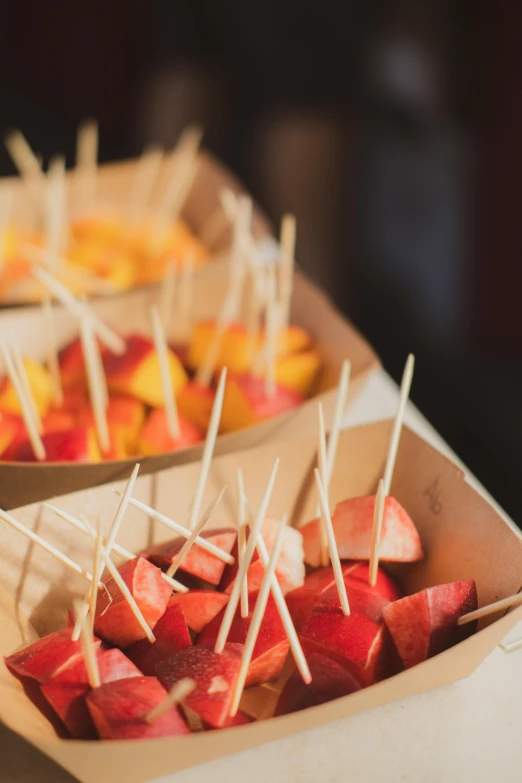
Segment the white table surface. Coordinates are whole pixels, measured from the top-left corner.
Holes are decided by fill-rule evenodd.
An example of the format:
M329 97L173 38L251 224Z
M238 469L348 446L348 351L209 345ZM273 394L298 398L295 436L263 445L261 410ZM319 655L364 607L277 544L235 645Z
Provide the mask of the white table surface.
M508 654L497 648L471 677L463 681L318 728L157 780L153 783L208 783L213 780L234 783L322 783L355 781L359 783L485 783L498 779L505 783L519 783L522 778L522 649ZM23 741L0 727L0 783L72 783L74 779ZM353 425L393 417L397 401L397 387L384 371L377 371L349 411L345 424ZM451 456L463 467L436 432L411 404L406 414L406 423L442 452ZM508 638L522 637L521 622ZM481 491L480 485L469 475L469 480Z

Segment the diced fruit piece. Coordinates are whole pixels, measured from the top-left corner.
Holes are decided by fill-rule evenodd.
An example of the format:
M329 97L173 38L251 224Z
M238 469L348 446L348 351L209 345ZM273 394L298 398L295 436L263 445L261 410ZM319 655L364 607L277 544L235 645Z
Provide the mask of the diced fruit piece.
M170 605L170 601L166 610L154 627L154 634L157 641L153 644L145 638L127 648L126 652L128 656L136 665L144 675L151 676L155 675L156 665L178 651L191 646L191 639L181 606L177 604Z
M180 390L177 402L179 413L205 432L208 428L215 396L214 390L210 387L206 387L196 383L195 381L190 381Z
M15 442L17 442L21 439L25 439L26 435L26 429L23 421L20 417L5 413L0 413L0 455Z
M24 357L23 363L29 386L37 409L42 417L50 407L53 391L52 379L47 369L39 362L29 357ZM0 410L17 415L21 415L21 410L17 395L13 386L8 378L5 376L0 385Z
M63 402L58 411L66 411L76 415L82 410L89 407L88 393L86 386L75 386L69 389L65 389L63 393ZM56 411L56 408L51 408L51 411Z
M311 343L311 336L305 329L294 324L290 324L286 329L278 334L277 345L277 356L279 357L304 351L310 347ZM263 334L261 340L265 339Z
M68 431L76 427L76 417L71 413L67 411L51 410L42 418L43 433L45 434L53 432Z
M151 412L140 435L139 446L139 453L145 456L175 451L190 447L202 441L204 437L203 431L183 416L178 416L180 432L180 438L174 439L169 435L165 408L155 408Z
M283 668L289 648L289 643L273 598L269 597L254 649L245 684L246 687L277 679ZM238 608L234 617L228 636L228 641L244 644L246 639L255 606L257 599L257 593L249 593L249 616L243 619ZM214 645L218 635L225 609L223 609L203 630L197 639L197 644Z
M76 338L60 350L59 355L59 365L62 385L63 389L67 391L76 387L85 387L86 383L86 374L82 344L80 338ZM101 347L99 340L97 344Z
M222 432L229 432L241 429L271 418L299 407L303 401L303 397L293 390L280 385L276 386L275 394L272 398L266 394L264 379L246 375L229 375L227 381L220 426Z
M334 584L335 580L332 568L328 567L307 575L302 586L287 593L286 598L287 604L295 626L299 630L308 618L323 592ZM377 583L373 588L369 584L369 566L367 562L360 563L350 561L341 565L346 585L359 589L368 590L390 601L394 601L401 597L402 593L391 577L382 569L378 568Z
M337 504L332 519L340 559L369 560L375 496L366 496L347 499ZM423 559L422 547L418 533L413 522L406 511L395 498L388 496L385 501L379 556L381 561L411 562ZM305 561L313 566L319 566L321 549L320 520L316 519L300 528L304 541Z
M51 432L41 437L46 453L45 462L98 462L101 458L95 431L88 427L77 427L71 430ZM7 461L34 462L36 458L29 440L23 440L8 447L2 455L2 460Z
M276 364L276 379L277 383L286 388L292 389L305 398L309 396L316 380L321 366L321 358L319 354L316 350L309 350L298 353L294 353L277 359Z
M221 729L231 728L249 724L255 721L255 719L239 709L234 717L229 716L226 720ZM217 730L208 724L204 724L204 730Z
M314 651L306 656L312 679L308 685L304 683L298 671L293 672L283 688L276 707L275 716L287 714L328 702L360 690L361 686L357 679L349 672L337 663L327 657Z
M364 686L370 685L400 671L400 663L390 635L383 621L382 612L388 601L368 591L355 589L347 585L347 590L351 613L347 616L342 613L336 586L332 586L324 592L300 632L300 637L305 653L317 652L330 658L338 663L354 676Z
M123 355L106 354L104 358L104 365L110 392L132 396L153 407L160 407L163 402L163 395L159 363L153 342L148 338L135 334L126 337L126 351ZM173 352L169 348L168 353L168 364L173 386L175 393L187 382L187 377L182 365Z
M86 704L86 697L90 690L89 680L83 656L79 661L56 674L41 687L42 693L58 715L73 737L80 739L95 736L95 731ZM97 658L100 680L102 684L133 677L141 676L141 672L118 648L99 652Z
M405 668L410 668L458 643L476 631L476 622L457 626L458 618L478 608L475 581L469 580L434 586L391 603L383 609L383 616Z
M110 397L106 410L108 427L114 441L121 445L120 450L124 453L136 453L139 435L145 419L145 408L141 401L132 397L121 395L115 395ZM84 408L78 415L78 423L85 426L87 425L94 426L94 415L90 405Z
M34 679L40 683L44 683L53 676L58 674L63 668L83 659L82 645L80 641L73 642L71 639L73 628L65 628L40 638L35 642L5 658L6 666L13 674ZM95 649L99 648L101 641L95 638Z
M185 620L189 628L198 634L223 608L229 600L229 596L223 593L211 590L190 590L190 592L173 594L169 601L168 607L179 605L182 609Z
M283 541L281 549L281 553L276 566L276 575L284 594L302 585L305 577L304 554L301 533L291 526L287 526L283 534ZM253 557L247 573L248 587L249 591L259 590L264 574L264 570L256 550ZM276 539L280 521L268 516L263 523L262 530L262 536L270 555ZM230 594L238 571L237 560L237 541L233 552L235 563L226 567L220 587Z
M191 678L196 682L196 688L185 700L185 705L199 715L202 721L215 728L223 727L229 715L235 684L238 676L243 645L227 642L222 653L216 653L212 647L200 645L180 651L158 665L156 674L164 687L170 690L175 683L184 678Z
M189 551L180 565L181 570L214 585L219 585L226 564L212 553L208 552L200 547L196 543ZM153 547L143 555L160 567L168 567L179 552L185 542L185 538L181 537L163 542ZM205 531L200 535L225 552L230 553L233 548L237 535L236 531L230 528Z
M98 734L103 740L141 739L173 736L189 734L190 731L177 708L173 707L152 723L147 722L147 716L166 698L167 693L155 677L136 677L129 679L112 682L91 691L87 697L87 706Z
M248 332L242 324L234 323L224 332L216 364L218 370L226 366L231 373L243 373L248 371L258 344L257 339L254 346L250 345ZM205 358L208 349L218 328L215 322L205 321L196 324L193 330L187 356L188 365L193 369L199 368Z
M95 631L103 639L119 647L125 648L147 636L132 612L127 601L113 579L109 577L105 582L107 590L99 590L96 608ZM149 626L153 629L160 617L164 614L172 589L162 577L159 569L142 557L137 557L121 566L118 570L123 580L129 589Z

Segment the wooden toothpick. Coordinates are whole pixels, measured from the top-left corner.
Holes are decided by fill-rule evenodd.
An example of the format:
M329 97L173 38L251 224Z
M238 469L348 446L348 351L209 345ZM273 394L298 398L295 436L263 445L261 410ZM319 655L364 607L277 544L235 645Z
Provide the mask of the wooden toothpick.
M281 227L280 240L279 281L279 286L278 297L281 315L281 321L280 325L283 335L286 335L290 320L290 314L293 285L293 278L295 258L296 224L295 216L291 214L285 214L282 219Z
M179 419L175 395L169 365L168 354L169 350L159 314L158 309L153 306L150 310L151 323L156 353L158 360L160 372L163 399L165 410L168 434L175 441L179 441L181 434Z
M315 478L319 493L319 499L321 507L321 511L326 528L329 552L340 602L343 613L346 616L350 614L350 609L344 580L334 532L326 495L318 468L314 470Z
M225 485L215 498L209 505L203 514L200 520L191 534L186 540L178 554L173 559L171 564L166 572L169 577L173 576L181 565L186 556L194 544L203 528L210 518L214 511L221 501L228 485Z
M238 506L238 567L240 567L245 552L247 537L247 530L248 524L246 498L243 475L242 470L238 467L237 472ZM249 611L248 580L248 573L247 573L242 585L240 601L240 611L242 619L248 617Z
M324 413L322 403L318 403L318 467L322 483L325 490L328 508L330 508L329 498L326 444ZM321 512L321 507L318 499L318 514L321 520L320 531L321 559L321 563L323 567L328 566L329 560L329 552L328 543L327 524Z
M275 279L274 269L268 269L268 297L266 307L265 338L265 392L268 397L273 398L276 393L276 371L278 335L280 330L280 309L279 304L276 300Z
M23 419L32 448L37 460L42 461L46 459L46 451L38 430L38 426L33 417L33 408L31 404L31 395L27 397L25 392L23 383L16 370L14 362L10 353L6 345L2 344L0 347L5 368L18 400L21 410Z
M242 561L239 566L215 644L215 650L218 654L223 651L239 601L243 582L249 568L256 545L256 541L265 518L280 461L277 457L273 467L253 525L252 525Z
M4 139L5 145L14 163L22 177L23 181L34 207L41 213L43 203L43 196L45 189L46 180L41 168L41 164L25 138L21 132L17 130L10 133Z
M88 120L82 123L78 129L77 142L76 170L75 174L76 186L76 204L78 212L87 212L93 208L96 202L97 180L98 142L98 127L96 121Z
M390 493L391 485L400 438L405 411L409 395L412 380L414 367L414 355L410 354L407 360L403 374L397 411L392 431L384 474L384 492L387 497Z
M187 538L191 535L191 530L177 522L150 506L134 498L129 498L129 504L145 513L151 518L159 522L175 532L182 537ZM234 557L207 540L198 536L195 541L195 545L213 555L227 564L232 565L235 561ZM117 495L122 495L118 490L111 490Z
M56 335L51 298L47 293L42 300L42 315L44 326L46 349L47 365L52 379L53 387L53 402L55 406L60 407L63 403L63 390L59 362Z
M50 162L47 178L45 220L45 246L49 254L49 258L52 262L53 270L55 273L60 254L66 250L66 228L67 224L66 213L66 206L65 157L56 155Z
M522 603L522 592L520 592L497 601L493 603L466 614L460 617L457 622L458 625L463 625L482 618L494 613L502 611L518 605Z
M272 576L275 576L275 569L280 555L285 527L287 519L285 514L280 523L276 539L270 557L257 597L241 657L240 669L235 684L230 715L235 716L239 707L240 700L244 687L248 670L264 615L270 593ZM260 534L259 529L256 533L256 539Z
M101 554L108 571L121 592L137 621L143 630L149 642L154 643L156 640L152 630L145 619L138 605L128 587L121 576L119 572L113 563L105 547L101 547Z
M43 429L40 415L30 386L29 381L20 351L17 346L11 346L11 355L14 366L23 390L23 394L31 412L32 419L39 434L42 435Z
M173 707L184 701L196 688L196 682L190 678L185 678L176 682L165 699L151 711L145 719L147 723L152 724L159 718Z
M73 604L77 622L80 622L80 635L84 656L84 660L90 687L94 689L100 687L101 683L96 653L94 649L92 632L87 621L87 615L85 609L85 603L75 600Z
M373 587L376 585L378 573L379 561L379 552L384 511L386 497L384 493L384 482L382 478L379 482L377 493L375 498L373 524L371 534L370 554L369 563L369 584Z
M351 370L351 364L349 360L345 359L342 365L337 390L334 414L331 431L328 439L326 456L327 474L327 484L329 488L333 473L342 423L347 401Z

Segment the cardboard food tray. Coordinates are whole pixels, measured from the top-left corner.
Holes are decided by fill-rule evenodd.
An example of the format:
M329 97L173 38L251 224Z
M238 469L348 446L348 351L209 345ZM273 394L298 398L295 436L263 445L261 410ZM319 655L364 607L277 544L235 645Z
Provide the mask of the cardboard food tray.
M405 672L355 694L301 712L232 729L170 739L129 742L87 742L59 739L49 722L27 698L19 682L0 664L0 720L85 783L108 783L123 775L128 783L138 783L312 728L356 713L444 685L470 675L522 617L522 606L503 616L491 616L482 621L478 632L457 646ZM456 466L406 428L402 435L391 493L404 505L419 530L427 558L422 563L396 566L393 571L408 593L441 582L475 578L480 606L517 592L522 584L522 550L520 533L466 482L464 475ZM8 654L30 639L33 627L40 635L62 626L73 595L85 592L85 583L69 576L49 554L29 545L17 532L0 522L0 654ZM288 511L295 526L311 519L316 501L311 476L316 457L316 439L303 439L223 456L213 461L206 500L225 483L235 488L235 470L239 464L244 472L246 489L253 504L259 501L275 457L282 458L269 510L275 516ZM331 488L331 502L374 492L384 467L391 423L381 422L342 432ZM173 468L138 480L133 495L177 519L184 519L198 477L198 464ZM50 513L35 505L15 510L14 515L87 567L91 556L89 541ZM108 486L61 497L56 504L71 512L83 512L93 519L98 512L107 526L115 511L117 499ZM150 522L145 515L130 507L118 541L134 551L170 536L168 530ZM236 503L234 489L229 489L212 525L234 524Z
M353 362L349 401L359 392L369 375L379 364L376 354L355 328L337 312L325 295L299 271L295 273L292 321L308 330L322 358L323 365L312 397L297 409L250 428L218 437L216 445L216 455L265 443L299 436L315 427L317 419L316 404L320 400L324 403L327 427L331 421L335 400L335 390L342 362L347 357ZM115 480L129 474L136 459L89 464L71 463L0 463L0 506L4 509ZM106 322L123 332L139 332L150 334L149 306L157 300L157 288L134 290L118 297L96 299L92 306ZM45 360L45 338L41 324L41 313L37 308L28 307L0 311L0 341L16 341L22 354ZM223 261L208 266L195 280L194 319L214 318L218 312L227 283L227 262ZM201 455L202 445L191 448L140 459L142 473L146 473L170 466L194 461ZM77 319L58 305L55 309L56 332L60 348L78 335Z
M237 193L244 192L244 188L228 169L207 152L200 152L198 166L195 180L183 207L181 216L198 237L207 224L220 208L219 193L224 184ZM138 158L126 161L101 165L98 169L97 188L98 197L101 203L125 206L135 176ZM27 199L23 182L20 177L0 178L0 193L8 189L14 193L13 213L15 222L22 212ZM221 229L216 235L215 240L209 249L212 253L211 260L220 258L230 247L232 236L232 229L225 220ZM270 235L269 222L256 205L253 213L252 232L256 240ZM23 288L19 292L0 298L0 308L12 306L34 305L34 301L28 301ZM66 174L67 192L71 198L74 193L74 169ZM169 161L167 157L161 165L158 177L160 183L169 170ZM105 298L118 297L122 292L116 292L112 294L99 294ZM198 274L207 267L200 267Z

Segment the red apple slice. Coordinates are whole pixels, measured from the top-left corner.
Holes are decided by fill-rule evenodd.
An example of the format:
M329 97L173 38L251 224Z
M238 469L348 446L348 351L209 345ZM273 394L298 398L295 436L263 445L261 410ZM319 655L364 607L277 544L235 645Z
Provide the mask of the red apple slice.
M119 588L112 578L104 579L107 590L99 590L96 608L95 631L101 638L123 649L144 638L145 633L130 608ZM118 570L123 580L129 589L149 626L153 628L165 612L172 590L169 584L162 578L160 570L142 557L138 557L122 565Z
M6 667L15 675L36 679L40 683L45 683L48 679L57 674L65 667L83 659L83 653L82 646L80 641L73 642L71 639L73 628L65 628L43 637L35 642L5 658ZM100 639L95 639L94 646L98 649L101 643Z
M307 685L303 681L299 673L296 669L287 681L280 695L275 711L275 716L287 714L325 703L360 690L361 686L357 679L339 664L327 657L313 651L306 657L312 677L311 683Z
M92 719L100 738L105 740L146 739L190 734L190 731L178 709L174 707L150 724L146 719L153 709L163 702L168 694L155 677L134 677L130 679L112 682L93 690L88 694L86 702Z
M179 650L192 646L191 639L181 606L177 604L170 605L170 601L165 612L154 627L155 641L154 645L145 638L135 643L126 649L127 654L145 676L154 676L157 664Z
M269 597L252 656L245 684L248 687L277 679L283 668L289 649L289 643L273 597ZM249 595L249 616L243 619L238 610L235 615L228 636L228 642L244 644L246 640L257 598L257 594L253 593ZM223 609L200 634L197 641L197 645L215 645L225 610Z
M74 738L84 739L96 736L95 730L87 708L85 699L91 689L84 658L67 667L41 686L42 693ZM139 670L118 648L99 652L97 656L97 660L101 683L103 684L117 680L142 676Z
M366 496L347 499L337 504L332 519L340 559L369 560L375 496ZM381 561L409 562L423 559L422 547L418 533L413 522L405 510L394 497L388 496L385 501L379 556ZM321 547L320 520L316 519L299 529L303 536L305 555L305 561L312 566L320 565Z
M476 622L460 626L456 625L459 617L478 608L475 581L467 580L431 587L391 603L383 609L383 616L405 668L410 668L456 644L476 631Z
M235 716L229 716L224 723L220 728L221 729L231 728L249 724L255 722L255 718L248 715L244 712L239 709ZM216 728L204 723L204 729L207 731L212 730L216 730Z
M335 578L331 566L307 575L302 586L286 594L287 605L295 625L298 631L308 618L323 592L335 583ZM402 593L394 581L384 570L379 567L376 586L372 587L368 583L369 573L369 563L360 563L349 561L341 565L346 585L359 589L368 590L390 601L394 601L401 597Z
M195 680L196 688L185 700L184 704L200 716L201 720L214 728L221 728L228 718L232 702L234 688L238 675L243 647L241 644L227 643L222 653L215 653L212 647L200 645L180 651L158 665L157 675L162 684L169 690L178 681L187 677Z
M229 596L220 592L209 590L191 590L186 593L173 594L169 601L168 607L179 605L183 612L184 617L188 627L197 634L203 630L224 607L228 603Z
M402 668L390 635L383 621L382 613L385 606L389 605L388 601L366 590L360 590L347 586L347 590L350 607L350 615L344 616L340 607L336 585L325 591L301 630L300 637L305 653L317 652L330 658L340 664L364 686L370 685L396 673Z
M181 570L214 585L219 585L226 564L213 554L206 551L195 545L189 551L180 566ZM180 537L175 539L171 539L153 547L142 555L160 567L168 567L187 539ZM227 553L232 551L237 535L236 531L228 528L211 530L201 533L202 537L208 540Z
M299 407L305 399L295 391L280 385L276 385L276 392L273 397L267 396L264 379L246 375L228 375L220 427L220 431L225 432L235 431L269 419Z
M305 577L304 554L301 533L293 527L287 526L284 531L281 553L276 566L276 575L284 594L302 585ZM264 574L264 570L256 550L247 574L249 592L259 590ZM263 524L261 533L269 554L271 553L277 535L279 520L267 516ZM233 553L235 560L234 564L226 567L219 588L231 593L238 569L237 546L237 541Z
M203 431L183 416L178 414L180 438L174 439L169 434L165 408L155 408L151 412L141 432L139 443L139 453L148 456L188 448L202 441L204 437Z

